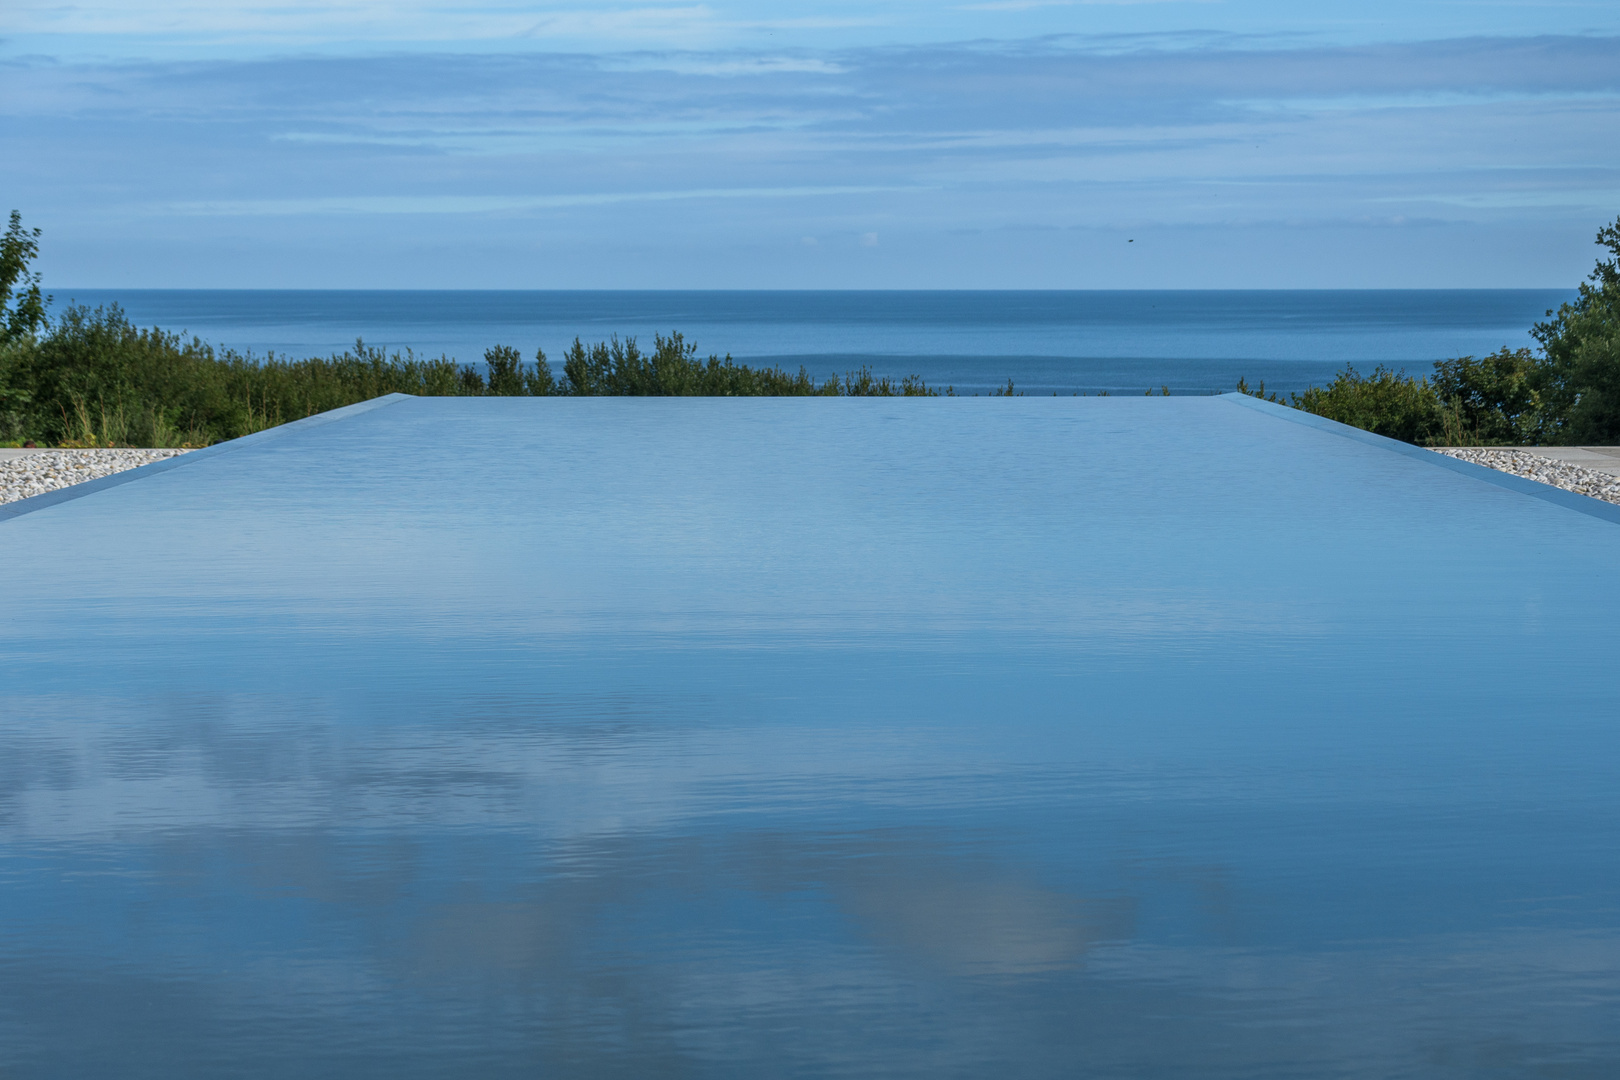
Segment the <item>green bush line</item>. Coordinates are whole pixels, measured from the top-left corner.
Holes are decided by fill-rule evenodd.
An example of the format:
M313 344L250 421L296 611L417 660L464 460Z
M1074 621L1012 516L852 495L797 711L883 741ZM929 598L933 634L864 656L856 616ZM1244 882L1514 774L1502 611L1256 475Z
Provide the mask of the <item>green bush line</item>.
M644 353L633 338L586 345L577 339L564 358L565 378L557 381L542 351L530 365L514 347L498 345L485 352L486 372L445 357L424 360L409 352L389 354L360 342L339 356L298 360L238 353L157 329L137 329L117 306L94 309L68 307L41 335L0 344L0 441L33 440L71 446L143 445L152 446L207 445L392 392L429 396L687 396L933 396L939 394L914 376L897 381L875 376L867 368L817 383L805 369L756 368L714 355L702 359L680 333L657 337L654 350Z
M818 381L803 368L753 367L714 355L703 357L677 332L657 336L649 353L628 337L587 345L577 338L563 357L563 378L556 378L543 351L530 363L513 347L498 344L485 352L485 371L445 357L430 359L367 347L363 341L338 356L303 359L245 354L154 328L137 328L118 307L70 307L51 320L38 275L28 270L38 251L39 229L25 230L15 210L0 245L0 444L28 441L65 446L203 446L393 392L427 396L939 396L916 375L897 380L874 376L868 368ZM1620 443L1620 219L1598 232L1597 242L1612 253L1580 287L1579 295L1530 331L1541 347L1439 361L1432 376L1415 377L1380 367L1366 377L1349 366L1328 385L1293 394L1288 402L1240 380L1237 390L1422 446ZM995 396L1014 396L1012 381Z

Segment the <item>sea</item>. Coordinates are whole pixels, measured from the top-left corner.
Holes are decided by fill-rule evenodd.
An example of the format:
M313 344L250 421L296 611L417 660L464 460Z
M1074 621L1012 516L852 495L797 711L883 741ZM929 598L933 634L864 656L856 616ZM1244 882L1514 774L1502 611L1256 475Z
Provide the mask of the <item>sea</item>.
M1437 360L1532 345L1528 329L1575 293L1567 290L1003 291L589 291L171 290L57 288L55 304L119 305L138 326L157 326L242 352L298 358L339 354L362 340L369 346L477 364L492 345L516 346L530 359L540 350L554 366L576 336L588 343L618 335L650 346L655 335L679 332L700 350L748 363L805 368L818 379L866 368L885 376L917 375L932 386L977 394L1007 387L1030 394L1211 394L1232 390L1239 379L1286 394L1331 381L1347 365L1365 373L1379 367L1427 375Z

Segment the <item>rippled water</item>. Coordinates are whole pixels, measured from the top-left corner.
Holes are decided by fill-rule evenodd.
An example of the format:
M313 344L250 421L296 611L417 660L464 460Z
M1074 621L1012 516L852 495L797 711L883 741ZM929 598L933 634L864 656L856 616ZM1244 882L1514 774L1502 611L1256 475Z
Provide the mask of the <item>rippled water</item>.
M175 459L139 477L0 522L0 1072L31 1076L916 1076L1347 1077L1612 1076L1620 1066L1620 680L1614 672L1620 522L1459 464L1356 440L1222 398L875 401L400 399Z

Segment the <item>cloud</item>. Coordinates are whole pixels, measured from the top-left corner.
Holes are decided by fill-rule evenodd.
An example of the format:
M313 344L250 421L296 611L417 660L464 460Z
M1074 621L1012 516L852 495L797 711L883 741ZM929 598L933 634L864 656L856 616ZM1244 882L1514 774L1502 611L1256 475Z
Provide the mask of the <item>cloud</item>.
M537 7L534 3L497 0L470 8L450 8L430 0L360 0L314 5L298 0L219 0L165 3L158 11L145 0L131 0L65 5L45 0L17 0L0 19L0 29L12 34L48 34L222 41L248 34L281 42L309 43L337 39L389 42L603 36L622 41L651 41L690 36L696 29L718 22L716 11L705 4L631 4L612 6Z
M1407 3L1397 0L1292 6L1283 22L1271 0L975 0L945 4L920 4L913 0L813 0L786 8L769 0L484 0L474 5L445 4L436 0L338 0L320 5L301 0L86 0L11 0L0 7L0 33L27 51L146 57L229 53L241 57L268 57L296 48L365 55L392 48L482 52L566 48L605 50L653 46L697 48L791 42L802 47L841 48L906 43L1026 39L1076 33L1124 37L1212 31L1237 34L1278 33L1321 43L1441 40L1468 34L1615 33L1620 27L1613 3Z
M97 115L279 121L307 117L389 129L406 117L469 116L536 123L574 122L682 127L698 116L717 124L761 124L777 128L826 123L832 106L846 128L972 131L1008 130L1077 122L1127 128L1147 122L1211 122L1290 105L1312 112L1339 102L1356 109L1388 103L1463 104L1481 100L1620 96L1620 38L1475 39L1373 47L1259 48L1217 44L1113 51L1115 43L1078 40L832 51L643 52L299 58L233 62L82 64L14 60L6 64L8 104L19 115Z
M986 12L1021 12L1045 8L1101 5L1114 6L1131 6L1161 3L1212 3L1216 0L994 0L992 2L956 5L956 10Z
M1333 46L1178 33L1159 39L1120 36L823 50L799 48L300 57L233 61L1 62L1 181L13 201L60 235L129 236L134 246L242 232L242 250L344 234L363 245L426 244L433 230L387 236L387 218L457 218L465 231L455 242L511 251L636 249L676 265L673 253L712 246L743 266L763 247L803 256L803 237L882 235L886 258L955 236L999 236L1060 261L1074 229L1339 228L1370 222L1516 224L1587 221L1620 186L1620 37L1471 38L1374 46ZM250 222L276 220L274 236ZM826 254L861 246L824 244Z
M719 76L764 75L783 73L808 73L830 75L846 74L848 68L828 58L805 55L727 55L717 56L668 54L640 55L605 57L605 66L617 65L618 70L666 71L678 74Z
M639 202L665 202L691 200L794 199L923 189L870 186L706 189L655 191L604 192L527 196L459 196L455 195L322 197L285 199L225 200L174 203L160 209L187 216L259 216L411 214L485 214L602 206ZM876 244L876 234L868 234L871 246Z
M50 49L74 52L76 40L91 44L98 53L143 56L195 49L261 57L294 48L335 48L349 54L412 46L484 52L492 45L519 50L559 48L618 49L652 46L694 48L769 38L780 32L846 31L893 23L893 19L862 12L829 11L784 17L773 9L755 10L746 0L723 11L707 3L595 3L579 0L553 6L524 0L494 0L474 6L449 6L430 0L360 0L314 5L297 0L227 0L205 3L190 0L166 3L158 10L144 0L116 0L66 5L44 0L20 0L0 10L0 33L44 41Z

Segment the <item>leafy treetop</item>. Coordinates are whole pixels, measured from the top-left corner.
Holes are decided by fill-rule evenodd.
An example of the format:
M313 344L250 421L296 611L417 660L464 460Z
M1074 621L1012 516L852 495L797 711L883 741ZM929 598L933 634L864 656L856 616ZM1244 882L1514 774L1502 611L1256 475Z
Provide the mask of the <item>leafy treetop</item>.
M46 324L46 308L51 298L42 296L40 288L40 275L29 271L30 263L38 254L39 229L28 230L23 227L20 211L12 210L9 219L9 227L0 242L0 343L33 336Z

